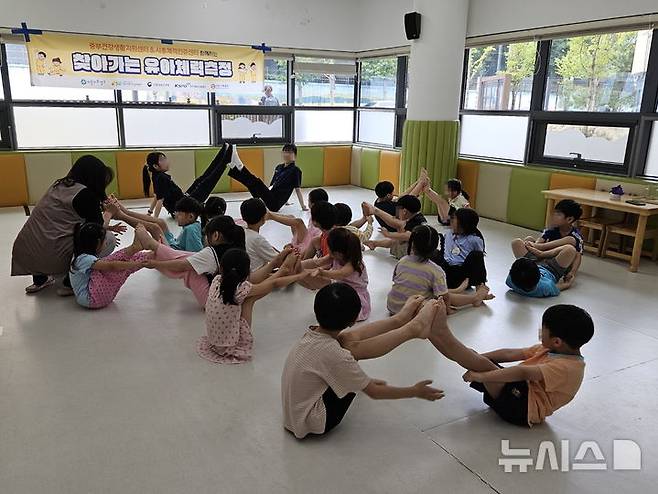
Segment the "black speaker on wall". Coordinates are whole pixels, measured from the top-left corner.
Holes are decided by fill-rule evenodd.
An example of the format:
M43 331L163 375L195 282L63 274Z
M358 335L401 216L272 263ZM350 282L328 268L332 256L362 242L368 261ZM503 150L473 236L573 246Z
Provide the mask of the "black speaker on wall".
M404 19L406 36L408 40L417 39L420 37L421 19L421 14L417 12L413 12L405 14Z

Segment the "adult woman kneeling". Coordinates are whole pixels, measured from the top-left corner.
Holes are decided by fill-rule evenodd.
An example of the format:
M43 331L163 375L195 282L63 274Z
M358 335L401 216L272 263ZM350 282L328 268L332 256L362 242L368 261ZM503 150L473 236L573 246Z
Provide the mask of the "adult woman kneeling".
M75 225L81 222L96 222L109 228L105 238L101 256L109 255L114 249L117 243L113 231L122 232L121 226L108 227L111 215L103 212L102 204L107 198L105 190L112 180L114 175L113 170L107 166L99 159L88 154L79 158L72 167L67 176L56 181L36 205L13 244L11 276L33 275L33 284L26 288L26 293L35 293L54 283L54 275L66 274L63 281L64 287L58 290L58 294L67 295L72 294L68 274L73 252L73 234Z

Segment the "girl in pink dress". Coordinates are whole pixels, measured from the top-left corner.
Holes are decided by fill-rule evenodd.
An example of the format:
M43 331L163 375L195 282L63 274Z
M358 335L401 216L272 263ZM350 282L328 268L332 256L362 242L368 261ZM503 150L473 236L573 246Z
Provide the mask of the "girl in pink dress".
M298 255L289 254L277 272L262 282L253 284L249 281L250 271L250 259L245 250L234 248L225 253L220 262L219 275L215 277L211 284L206 305L206 323L207 335L200 338L197 349L201 357L214 363L230 364L247 362L252 359L253 339L250 327L252 319L253 306L255 301L267 295L275 288L285 287L307 276L308 272L302 270Z
M368 319L371 311L370 295L367 288L368 284L368 277L366 267L362 259L362 253L360 240L355 234L342 227L336 227L329 231L328 240L329 255L316 259L304 261L304 267L313 266L319 268L314 271L313 276L321 279L325 279L329 282L340 281L354 288L360 298L362 308L357 320L362 321Z

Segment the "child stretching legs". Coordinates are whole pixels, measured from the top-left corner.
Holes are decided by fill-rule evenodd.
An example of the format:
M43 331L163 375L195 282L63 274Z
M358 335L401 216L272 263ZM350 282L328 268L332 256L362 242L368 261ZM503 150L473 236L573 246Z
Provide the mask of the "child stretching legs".
M153 256L152 252L142 252L142 246L136 236L133 244L110 255L99 259L99 253L104 242L106 230L103 226L95 223L85 223L76 225L74 236L74 258L71 265L70 274L71 285L77 302L82 306L92 309L104 308L112 302L120 289L131 274L145 266L145 262Z
M429 338L432 344L445 356L468 370L463 377L464 381L472 383L471 387L483 393L485 402L503 419L513 424L527 427L539 423L573 399L577 393L583 380L585 364L579 348L592 338L594 331L592 319L586 311L573 305L555 305L545 311L542 318L541 344L527 348L503 349L481 354L463 345L450 331L443 311L437 311ZM503 368L498 363L524 361L519 365Z
M322 288L315 297L314 310L319 325L309 329L289 353L283 370L281 386L284 423L284 427L300 439L310 434L325 434L337 426L343 419L357 392L362 391L374 399L395 399L416 397L432 401L443 398L443 391L430 387L431 381L427 379L409 387L390 387L385 381L370 378L360 367L356 360L382 356L403 343L414 338L426 338L436 309L436 301L429 302L418 311L422 299L417 297L409 301L409 305L397 315L382 321L362 325L350 331L341 332L354 323L361 309L359 298L354 289L343 283L335 283Z
M262 282L253 284L248 279L251 271L249 254L242 249L229 249L221 259L219 274L212 282L206 306L206 320L207 336L203 336L198 343L198 352L201 357L215 363L241 363L251 360L253 345L251 326L254 303L268 294L275 288L283 288L307 276L310 272L306 271L294 274L300 261L296 254L289 254L278 271Z

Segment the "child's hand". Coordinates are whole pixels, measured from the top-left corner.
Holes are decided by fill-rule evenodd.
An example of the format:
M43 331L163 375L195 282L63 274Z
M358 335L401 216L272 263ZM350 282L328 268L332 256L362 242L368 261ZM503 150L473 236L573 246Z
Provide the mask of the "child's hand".
M380 229L381 234L386 238L392 238L391 235L391 231L390 233L387 229L381 228L383 229Z
M322 270L321 268L317 268L311 271L311 276L314 277L318 277L322 275Z
M369 216L374 214L375 210L374 206L366 202L362 202L362 210L364 213L364 215Z
M153 259L151 259L144 261L143 267L149 269L157 269L157 261Z
M443 398L445 393L441 390L429 386L432 382L432 380L425 380L415 384L413 387L414 389L414 396L418 398L423 399L430 401L434 401Z
M533 245L526 245L527 250L532 254L538 257L542 257L543 255L543 251L540 250Z
M373 217L374 216L366 216L366 220L368 224L372 225L374 220Z
M115 233L122 234L126 232L127 230L127 226L123 224L119 223L107 227L109 228L107 229Z
M466 371L468 372L464 373L462 377L465 382L482 382L482 377L481 373L473 371Z
M297 256L291 252L289 252L282 264L280 269L286 270L289 273L294 272L298 257L299 256Z

